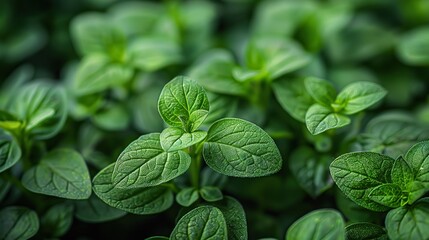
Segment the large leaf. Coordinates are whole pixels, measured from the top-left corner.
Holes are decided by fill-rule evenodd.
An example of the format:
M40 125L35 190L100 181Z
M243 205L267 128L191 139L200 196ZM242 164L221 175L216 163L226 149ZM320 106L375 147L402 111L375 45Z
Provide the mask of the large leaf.
M384 211L389 210L389 208L371 200L368 196L373 189L383 184L391 182L390 173L395 160L391 159L391 158L377 153L367 152L355 152L341 155L332 162L330 166L331 175L338 186L345 195L361 206L374 211Z
M121 217L127 214L126 212L110 206L101 200L93 193L90 198L86 200L75 201L75 214L76 218L83 222L94 223L104 222L113 220ZM93 189L98 189L95 185Z
M292 224L289 228L286 235L286 240L293 240L297 239L304 240L317 240L321 239L342 240L345 238L344 221L341 215L338 211L330 209L320 209L311 212L305 215Z
M429 239L429 228L427 227L429 224L429 201L427 198L421 200L417 202L411 206L407 205L399 208L394 209L389 212L386 217L385 224L388 235L391 240L404 240L425 239Z
M113 171L112 180L116 187L123 188L140 188L144 187L155 186L173 179L184 173L189 168L191 161L190 155L182 151L166 152L162 149L160 142L160 133L153 133L142 136L128 145L120 155L117 160Z
M173 204L174 198L172 192L168 188L160 186L145 188L131 188L133 189L119 188L116 184L112 182L112 176L115 164L111 164L98 173L93 179L94 191L97 196L106 203L111 206L130 213L146 215L147 214L155 214L166 210Z
M0 173L6 170L11 167L18 162L21 157L21 150L18 144L17 143L11 136L7 135L0 130Z
M282 163L282 159L279 151L272 138L260 128L252 123L240 119L230 118L225 118L216 122L210 127L203 150L203 155L206 162L210 167L219 172L228 176L245 177L251 177L264 176L275 173L280 170Z
M217 240L217 239L221 240L228 239L227 234L227 229L225 219L222 213L218 208L210 206L202 206L197 208L196 208L186 214L179 220L170 236L170 240L185 240L183 239L192 240Z
M66 97L64 90L60 87L48 82L41 82L33 82L22 87L18 93L13 98L13 102L9 108L11 113L15 115L20 121L25 122L25 129L28 134L38 139L46 139L51 137L57 133L62 127L66 119L67 113Z
M158 107L161 116L166 123L174 127L182 127L185 131L191 132L197 129L208 115L209 108L209 104L207 96L203 88L191 79L183 76L179 76L167 83L163 89L159 98Z
M38 231L39 227L39 220L36 213L32 210L28 209L24 207L17 207L13 206L5 208L0 211L0 239L7 239L22 240L29 239L35 235Z
M319 104L313 104L308 110L305 116L305 120L307 128L311 134L316 135L324 132L328 130L342 127L350 124L351 120L346 116L339 113L335 113L332 109Z
M24 187L33 192L64 198L73 199L86 199L90 197L91 193L91 183L88 169L82 156L73 150L67 149L56 149L44 156L38 165L26 171L22 179L22 183Z

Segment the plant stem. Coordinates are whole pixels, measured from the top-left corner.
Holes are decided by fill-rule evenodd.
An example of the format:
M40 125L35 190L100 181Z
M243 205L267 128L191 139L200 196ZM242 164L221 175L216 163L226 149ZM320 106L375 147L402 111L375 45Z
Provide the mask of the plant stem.
M189 152L191 157L190 174L190 180L193 187L198 189L199 187L199 177L201 165L201 156L202 144L199 144L197 147L193 146L189 147Z

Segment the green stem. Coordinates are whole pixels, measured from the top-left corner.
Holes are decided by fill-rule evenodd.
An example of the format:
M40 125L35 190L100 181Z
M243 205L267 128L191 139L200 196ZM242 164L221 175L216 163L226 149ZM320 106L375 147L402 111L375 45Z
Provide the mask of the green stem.
M195 148L195 145L190 147L189 150L189 152L191 156L190 175L190 180L193 187L198 189L199 187L199 182L201 163L201 157L202 143L196 146Z

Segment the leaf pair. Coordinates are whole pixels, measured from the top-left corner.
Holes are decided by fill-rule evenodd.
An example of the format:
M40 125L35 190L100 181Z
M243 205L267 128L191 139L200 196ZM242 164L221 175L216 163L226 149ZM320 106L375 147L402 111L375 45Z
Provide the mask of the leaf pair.
M427 157L429 154L429 142L421 142L411 147L404 158L400 157L396 160L389 157L377 153L367 152L360 152L350 153L342 155L333 161L330 167L331 174L334 180L343 193L359 205L374 211L385 211L391 208L395 208L414 203L429 190L429 180L427 176L429 164Z
M382 99L386 95L386 91L382 87L377 84L369 82L358 82L350 84L347 86L337 95L334 87L327 81L320 79L312 77L305 79L305 87L307 91L316 103L310 106L305 115L305 120L308 130L314 135L324 132L330 129L339 128L349 124L352 121L346 115L354 114L363 110L373 105Z

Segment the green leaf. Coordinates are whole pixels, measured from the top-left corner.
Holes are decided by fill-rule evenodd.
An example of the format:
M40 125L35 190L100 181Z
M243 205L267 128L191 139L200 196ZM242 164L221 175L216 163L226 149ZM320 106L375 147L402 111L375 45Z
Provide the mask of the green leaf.
M369 194L368 195L369 199L373 200L375 202L388 207L392 208L396 208L402 206L402 191L399 185L395 184L387 183L388 184L383 184L373 188Z
M369 240L388 240L388 237L386 232L383 228L378 225L377 225L370 223L355 223L350 225L349 225L345 228L346 234L346 240L364 240L362 239Z
M402 190L408 190L408 185L412 183L414 180L414 175L412 170L407 162L401 157L399 157L394 163L393 167L391 171L391 178L393 183L398 185Z
M180 63L182 60L180 45L176 42L171 39L167 39L164 37L142 37L132 41L127 51L129 55L129 61L134 67L138 69L146 72L150 72L155 71L174 64Z
M0 111L0 129L3 129L12 133L18 132L22 125L22 123L17 118L8 112L1 110Z
M125 38L122 32L105 16L99 13L86 13L79 15L72 20L70 30L73 43L81 55L102 54L108 55L111 59L118 60L123 60L125 52Z
M186 214L179 220L170 236L170 240L174 240L178 239L182 240L186 239L191 240L207 240L205 239L215 240L219 239L220 240L228 239L227 234L227 230L226 223L224 217L222 213L218 208L210 206L202 206L192 210Z
M159 98L158 105L159 112L164 121L171 126L176 127L182 127L185 131L190 132L196 130L208 114L209 108L209 104L207 96L203 88L194 81L187 77L180 76L175 78L165 85ZM193 119L191 119L191 114L194 114ZM195 116L196 113L198 117Z
M176 196L176 201L181 205L185 207L189 207L190 206L199 199L198 189L192 187L188 187L181 190Z
M24 207L18 207L12 206L4 208L0 212L0 239L11 239L22 240L29 239L35 235L38 231L39 227L39 220L37 216L36 212L33 211Z
M0 132L0 173L6 170L14 165L20 160L21 156L21 150L18 144L17 143L11 136L7 135L1 131Z
M116 187L121 188L138 188L155 186L173 179L181 175L189 168L191 161L190 155L182 151L170 152L165 152L162 148L160 142L160 133L153 133L142 136L128 145L119 156L116 162L112 176L112 180Z
M196 80L200 84L209 91L219 93L240 96L246 96L247 92L247 88L240 82L235 80L232 73L235 66L234 58L230 53L224 50L220 49L216 49L208 52L199 59L196 62L189 71L189 76ZM223 71L219 71L220 68Z
M427 186L425 186L425 184L419 181L413 181L408 187L408 204L412 204L416 201L420 199L427 191Z
M305 215L296 221L291 225L287 231L286 238L284 239L291 240L297 239L304 240L328 239L337 240L343 240L345 236L345 232L344 228L345 226L344 221L341 215L338 211L330 209L320 209L311 212Z
M252 123L240 119L230 118L226 118L217 121L210 127L203 150L203 155L206 162L212 169L228 176L243 177L254 177L270 175L280 170L282 163L282 159L279 151L272 138L260 128Z
M405 159L413 171L415 181L421 182L425 187L427 189L429 189L429 141L423 141L412 146L406 154Z
M389 211L386 217L385 224L388 235L391 240L404 240L425 239L429 239L429 228L427 227L429 224L429 201L427 198L421 200L417 202L411 206L408 205L398 208Z
M226 195L223 200L210 203L213 206L219 209L222 213L225 219L227 228L228 240L247 240L248 238L247 228L247 224L245 212L241 204L235 199Z
M102 110L97 112L96 114L92 116L92 119L96 125L103 129L112 131L116 131L123 130L127 128L130 121L130 117L127 110L124 105L116 104L107 104Z
M10 182L2 178L0 178L0 203L2 203L2 202L7 195L12 185Z
M293 78L291 79L285 78L274 82L272 86L275 96L277 100L280 104L282 108L288 112L292 117L301 122L305 122L305 116L307 111L314 102L313 98L311 97L305 89L304 78Z
M61 203L63 204L58 204L51 207L45 214L41 219L41 228L44 233L53 238L57 238L62 236L68 232L73 222L73 216L74 208L72 204L66 203Z
M185 132L182 128L173 127L169 127L164 130L160 135L160 142L163 149L168 152L172 152L186 148L196 144L202 141L207 136L207 132L201 131L197 131L190 133Z
M86 199L90 197L91 193L91 183L88 170L84 160L79 153L69 149L56 149L44 156L39 164L25 172L22 181L23 186L32 192L70 199Z
M323 155L317 154L311 148L305 147L300 147L292 153L289 159L289 167L292 173L300 186L304 190L314 198L316 197L332 186L332 181L329 172L329 165L331 162L331 158Z
M309 77L305 79L305 87L308 92L312 97L318 103L329 107L334 101L336 96L336 91L333 85L329 82L325 80L317 78L311 77Z
M34 82L27 84L23 87L20 90L14 97L10 107L9 108L11 113L15 115L20 121L25 122L25 131L36 139L47 139L58 133L63 126L66 119L67 113L66 95L64 89L58 86L48 82L41 82Z
M375 83L369 82L357 82L349 85L344 88L338 95L335 101L338 105L343 106L341 113L348 115L356 113L361 111L373 105L381 100L388 93L381 86Z
M390 173L394 163L394 159L377 153L367 152L355 152L341 155L332 162L330 166L330 171L334 181L345 195L359 205L368 209L375 211L384 211L389 210L389 208L373 201L368 196L373 189L378 186L390 182Z
M397 50L398 55L401 60L406 64L417 66L429 66L429 52L427 49L427 43L429 39L429 28L425 27L421 27L419 28L415 28L410 31L402 36L399 42Z
M126 212L110 206L105 203L93 193L90 198L86 200L75 201L75 215L77 219L84 222L93 223L97 223L109 221L123 217L126 213ZM96 189L95 185L93 189ZM98 185L97 188L98 190Z
M316 135L324 132L328 130L342 127L350 124L351 120L347 116L337 113L333 112L333 110L322 105L318 104L313 104L306 113L305 117L305 121L307 128L311 134Z
M207 92L208 97L210 104L210 110L208 115L203 124L203 129L208 129L210 125L214 123L216 121L222 118L231 117L236 113L238 105L238 99L232 96L223 95L210 92Z
M133 74L133 69L128 66L124 65L120 63L114 62L104 56L100 55L91 55L84 58L80 63L76 71L76 75L71 84L72 91L75 96L82 96L102 92L110 88L122 85L127 82L132 78Z
M111 164L99 172L93 179L93 189L96 195L107 204L111 206L127 212L143 215L159 213L171 207L174 200L171 190L166 187L160 186L145 188L121 188L112 181L112 175L114 171L115 164Z
M218 187L208 186L203 186L199 191L200 194L203 199L208 202L214 202L219 201L223 199L223 195L221 191Z

